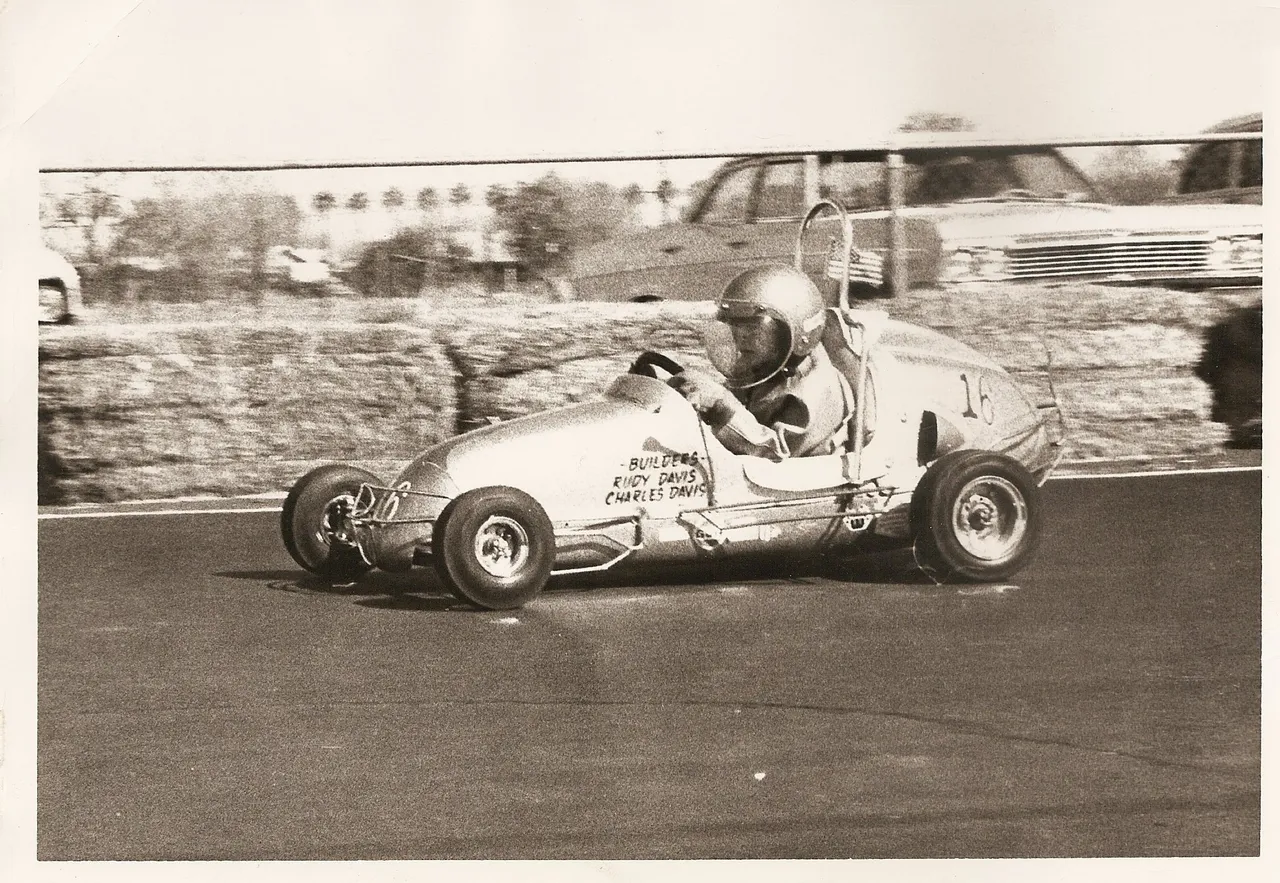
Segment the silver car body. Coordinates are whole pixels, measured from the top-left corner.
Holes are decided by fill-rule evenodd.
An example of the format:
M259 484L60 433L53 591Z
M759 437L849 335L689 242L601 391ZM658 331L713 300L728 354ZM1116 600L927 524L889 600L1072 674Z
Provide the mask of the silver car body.
M831 309L823 344L852 382L865 371L857 417L863 442L849 452L776 461L730 453L707 429L684 398L660 380L633 374L620 376L599 400L560 408L472 431L426 450L388 486L364 485L351 520L363 556L379 568L398 572L430 559L434 524L451 500L470 489L498 485L518 488L539 502L556 528L555 573L605 570L625 562L686 561L765 550L781 553L844 551L909 544L912 495L930 463L951 450L978 449L1007 453L1042 482L1057 461L1059 449L1044 406L1033 405L1000 366L969 348L934 331L888 318L880 311Z

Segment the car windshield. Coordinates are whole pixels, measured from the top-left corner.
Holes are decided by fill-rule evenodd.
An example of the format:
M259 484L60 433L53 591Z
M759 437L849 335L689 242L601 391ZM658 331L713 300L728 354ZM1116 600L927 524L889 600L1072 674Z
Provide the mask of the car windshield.
M1070 198L1095 198L1094 188L1082 174L1054 152L996 153L988 152L934 157L910 156L905 167L905 204L911 206L934 205L969 200L1008 198L1012 190L1021 198L1065 199ZM823 196L837 200L852 210L873 210L887 207L887 185L883 161L837 156L825 157L820 172L820 189Z
M1093 189L1089 181L1056 153L1029 152L1012 154L978 154L925 159L909 162L907 166L906 201L908 205L924 205L973 200L1004 198L1014 195L1024 198L1058 199L1092 197Z
M1070 162L1056 151L1032 148L1018 151L986 149L954 154L908 154L904 170L905 205L926 206L974 200L1098 200L1098 194L1089 180ZM684 219L702 223L734 225L756 221L800 218L805 212L805 168L801 156L787 156L731 165L703 188ZM888 207L888 188L884 156L864 152L845 154L825 154L818 158L818 191L821 196L838 202L852 211L879 211Z

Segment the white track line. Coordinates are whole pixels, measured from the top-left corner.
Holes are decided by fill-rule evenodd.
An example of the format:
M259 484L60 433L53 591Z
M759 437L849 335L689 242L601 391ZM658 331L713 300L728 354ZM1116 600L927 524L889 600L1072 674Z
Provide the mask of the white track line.
M1054 475L1050 476L1049 481L1060 480L1104 479L1209 474L1259 471L1263 470L1261 466L1225 466L1221 467L1208 467L1196 469L1135 471L1129 472L1103 473L1074 473Z
M163 516L253 513L280 513L281 506L266 508L214 508L151 510L71 512L61 513L38 513L38 520L53 520L83 518L97 518L147 516Z
M101 518L124 517L258 513L280 513L281 506L269 507L252 507L132 510L114 511L52 512L38 514L38 520L57 520L81 518ZM1157 477L1224 473L1261 472L1262 466L1224 466L1177 470L1159 470L1105 473L1075 473L1051 475L1049 481ZM177 501L171 500L149 500L145 501L133 501L132 505L160 505Z

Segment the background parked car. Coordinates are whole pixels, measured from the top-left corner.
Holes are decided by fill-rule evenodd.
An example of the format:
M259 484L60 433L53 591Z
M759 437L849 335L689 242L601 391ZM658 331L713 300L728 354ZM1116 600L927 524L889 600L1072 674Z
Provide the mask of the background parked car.
M305 248L296 248L289 246L275 246L268 250L264 268L268 281L274 285L287 288L323 288L332 281L332 273L323 249Z
M1211 142L1197 145L1189 149L1181 164L1176 195L1164 201L1182 203L1243 203L1262 204L1262 179L1263 145L1261 140L1237 142ZM1262 113L1227 120L1207 130L1212 133L1263 132Z
M1193 285L1252 284L1261 278L1262 213L1259 206L1194 205L1118 206L1105 204L1091 181L1058 150L1022 146L936 152L905 151L903 218L909 288L1005 281L1066 280ZM684 222L597 244L572 256L568 278L578 298L597 300L710 299L740 270L762 263L790 260L800 219L819 196L843 203L853 213L854 239L863 259L853 270L856 295L886 294L891 276L887 172L881 153L774 155L729 161L718 170ZM816 253L809 271L830 278L827 253Z
M60 254L46 246L42 246L38 259L39 319L40 324L66 324L75 321L83 312L81 285L79 274L69 261Z

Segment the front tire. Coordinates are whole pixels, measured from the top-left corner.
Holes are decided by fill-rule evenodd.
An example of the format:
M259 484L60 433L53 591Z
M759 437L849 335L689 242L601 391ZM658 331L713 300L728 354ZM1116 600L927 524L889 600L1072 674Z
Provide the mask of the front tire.
M344 465L325 465L312 470L297 481L286 498L281 515L281 533L285 547L300 566L322 577L345 580L357 578L372 567L363 557L346 520L354 505L361 483L379 484L378 477L364 470Z
M998 581L1008 577L1028 564L1040 541L1042 520L1038 488L1033 477L1020 463L1005 455L984 451L966 450L946 454L929 468L913 496L912 514L917 560L939 578L955 577L975 581Z
M554 529L542 506L528 494L512 487L496 486L467 491L450 503L437 521L433 537L433 558L439 578L455 596L482 608L500 610L520 607L537 597L549 579L555 555Z

